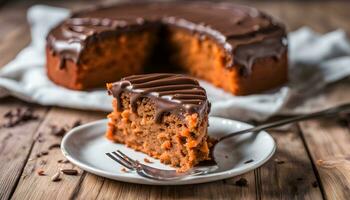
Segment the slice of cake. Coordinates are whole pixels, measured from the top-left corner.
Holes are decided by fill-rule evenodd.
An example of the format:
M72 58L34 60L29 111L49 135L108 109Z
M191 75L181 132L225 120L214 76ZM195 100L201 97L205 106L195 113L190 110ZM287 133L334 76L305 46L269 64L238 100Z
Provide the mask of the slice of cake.
M209 145L207 133L208 121L208 115L210 108L210 103L208 102L205 90L201 87L195 79L184 75L174 74L147 74L145 75L135 75L123 78L118 82L107 84L109 94L113 95L113 112L108 115L109 120L107 133L106 134L107 138L116 142L125 144L129 147L147 154L161 160L161 162L178 168L178 171L186 171L200 162L204 160L209 160Z

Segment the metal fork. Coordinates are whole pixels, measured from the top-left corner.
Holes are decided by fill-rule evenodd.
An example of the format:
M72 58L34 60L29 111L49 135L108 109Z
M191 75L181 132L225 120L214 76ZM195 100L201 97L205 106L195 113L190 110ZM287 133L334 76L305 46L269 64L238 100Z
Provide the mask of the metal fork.
M207 174L214 171L219 167L215 165L211 166L200 167L194 168L184 173L179 173L174 170L164 170L151 167L143 164L137 161L132 159L120 151L118 149L116 152L106 153L106 155L117 162L130 170L135 171L141 176L143 177L161 181L174 180L181 179L191 175L200 175ZM217 139L218 141L214 147L213 152L218 143L226 139L234 136L252 132L255 133L271 128L280 126L299 121L317 118L336 115L342 113L342 112L348 114L350 111L350 103L331 108L321 111L309 114L301 115L280 120L268 123L262 124L258 126L234 132Z
M146 165L143 164L138 161L131 158L119 150L110 153L106 153L106 155L123 166L132 171L134 171L139 175L143 177L152 179L160 181L166 181L182 179L183 178L192 175L202 175L208 173L217 169L217 166L201 167L196 167L186 172L180 173L175 170L165 170L156 168Z

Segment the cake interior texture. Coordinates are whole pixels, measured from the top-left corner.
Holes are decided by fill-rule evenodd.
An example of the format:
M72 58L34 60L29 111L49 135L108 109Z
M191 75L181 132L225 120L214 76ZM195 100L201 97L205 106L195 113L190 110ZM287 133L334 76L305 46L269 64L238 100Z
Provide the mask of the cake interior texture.
M202 35L190 33L185 30L177 30L168 28L165 35L167 35L165 44L167 44L170 49L168 54L170 59L169 62L178 69L180 69L187 73L199 78L207 81L218 87L222 88L227 91L237 95L245 95L258 92L262 92L268 88L274 88L286 82L287 78L287 73L286 62L275 59L266 58L257 60L255 64L252 65L249 72L245 67L237 65L235 68L226 68L232 60L227 57L226 53L216 41L209 37L204 37ZM281 60L287 60L287 55L285 54L281 56Z
M100 38L98 42L91 41L83 51L79 63L79 68L76 68L74 62L70 60L65 61L65 69L53 68L48 68L48 75L54 74L56 75L62 73L60 80L74 81L70 83L66 83L67 87L74 89L83 89L104 86L106 83L115 81L125 76L143 72L143 68L148 60L154 46L156 37L155 30L141 30L136 32L134 31L123 34L115 35L112 31L104 33L106 35ZM47 56L50 61L58 64L62 61L58 58ZM66 71L72 71L70 76L76 76L74 80L69 79L69 76L63 76ZM49 77L54 79L56 77Z
M226 69L226 54L222 49L213 39L207 38L200 39L200 36L185 30L161 27L160 26L138 31L134 31L116 35L112 33L101 38L100 42L93 42L85 48L81 54L80 64L79 71L76 78L76 84L72 88L77 87L80 89L102 86L109 82L118 80L123 77L136 74L159 72L178 72L187 73L209 81L215 85L224 88L229 91L238 92L238 88L234 83L236 80L235 70ZM223 76L229 78L227 82L220 81ZM61 72L58 70L48 74L59 73ZM73 62L68 60L71 64L73 66ZM60 59L57 58L57 64Z
M178 171L186 171L202 161L210 159L209 154L209 149L211 145L207 136L208 118L209 108L204 104L201 112L195 111L191 112L185 111L179 114L178 111L172 112L179 107L173 102L156 97L150 96L141 96L133 91L123 91L118 94L117 98L113 98L113 111L108 115L109 121L106 137L113 141L124 144L129 147L147 154L155 158L160 159L161 162L178 168ZM174 104L174 109L169 109L165 112L161 107L169 103L171 108ZM113 86L112 84L107 84L110 92ZM134 99L136 94L137 99Z

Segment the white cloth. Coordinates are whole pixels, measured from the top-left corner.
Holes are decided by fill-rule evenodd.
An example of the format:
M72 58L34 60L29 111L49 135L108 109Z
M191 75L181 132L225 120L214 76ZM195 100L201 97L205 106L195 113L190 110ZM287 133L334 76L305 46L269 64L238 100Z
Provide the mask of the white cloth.
M234 96L203 81L201 81L202 86L207 90L209 99L212 104L211 115L219 116L244 120L263 120L277 114L294 114L295 112L290 104L291 100L296 99L300 102L302 102L310 97L303 94L305 94L322 89L327 84L342 79L350 74L350 43L347 38L345 32L341 30L337 30L324 35L320 35L305 27L293 32L288 35L289 42L290 76L290 80L287 85L273 91L260 94L245 96ZM44 52L46 34L52 27L69 15L69 11L65 9L40 5L36 5L29 9L27 17L31 27L32 41L30 45L22 50L13 61L9 63L0 70L0 97L11 95L30 102L34 102L44 105L52 105L73 108L91 110L100 110L107 111L111 110L111 97L107 95L106 90L80 91L73 91L56 85L47 78L45 68L45 56Z

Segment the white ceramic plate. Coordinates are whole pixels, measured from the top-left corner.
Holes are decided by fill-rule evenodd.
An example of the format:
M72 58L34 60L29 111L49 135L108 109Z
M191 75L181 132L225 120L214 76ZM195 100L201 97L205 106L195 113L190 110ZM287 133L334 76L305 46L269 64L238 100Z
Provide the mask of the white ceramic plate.
M105 155L106 152L111 152L118 149L135 159L143 162L144 158L147 158L153 162L152 166L165 169L171 169L171 167L162 164L157 160L150 157L145 154L130 149L121 144L117 144L107 140L104 136L106 130L107 120L100 120L74 128L70 132L66 134L62 141L61 148L64 155L70 162L91 173L108 178L120 181L143 184L160 185L177 185L203 183L233 177L254 169L262 165L272 156L275 151L276 147L274 140L267 132L261 132L257 134L250 133L237 136L223 141L215 148L214 155L216 161L218 165L218 170L209 174L197 176L190 176L180 180L172 181L159 181L143 178L132 172L121 172L123 167ZM216 117L209 117L209 135L213 137L217 137L239 130L251 127L252 126L242 122ZM246 162L253 160L252 162Z

